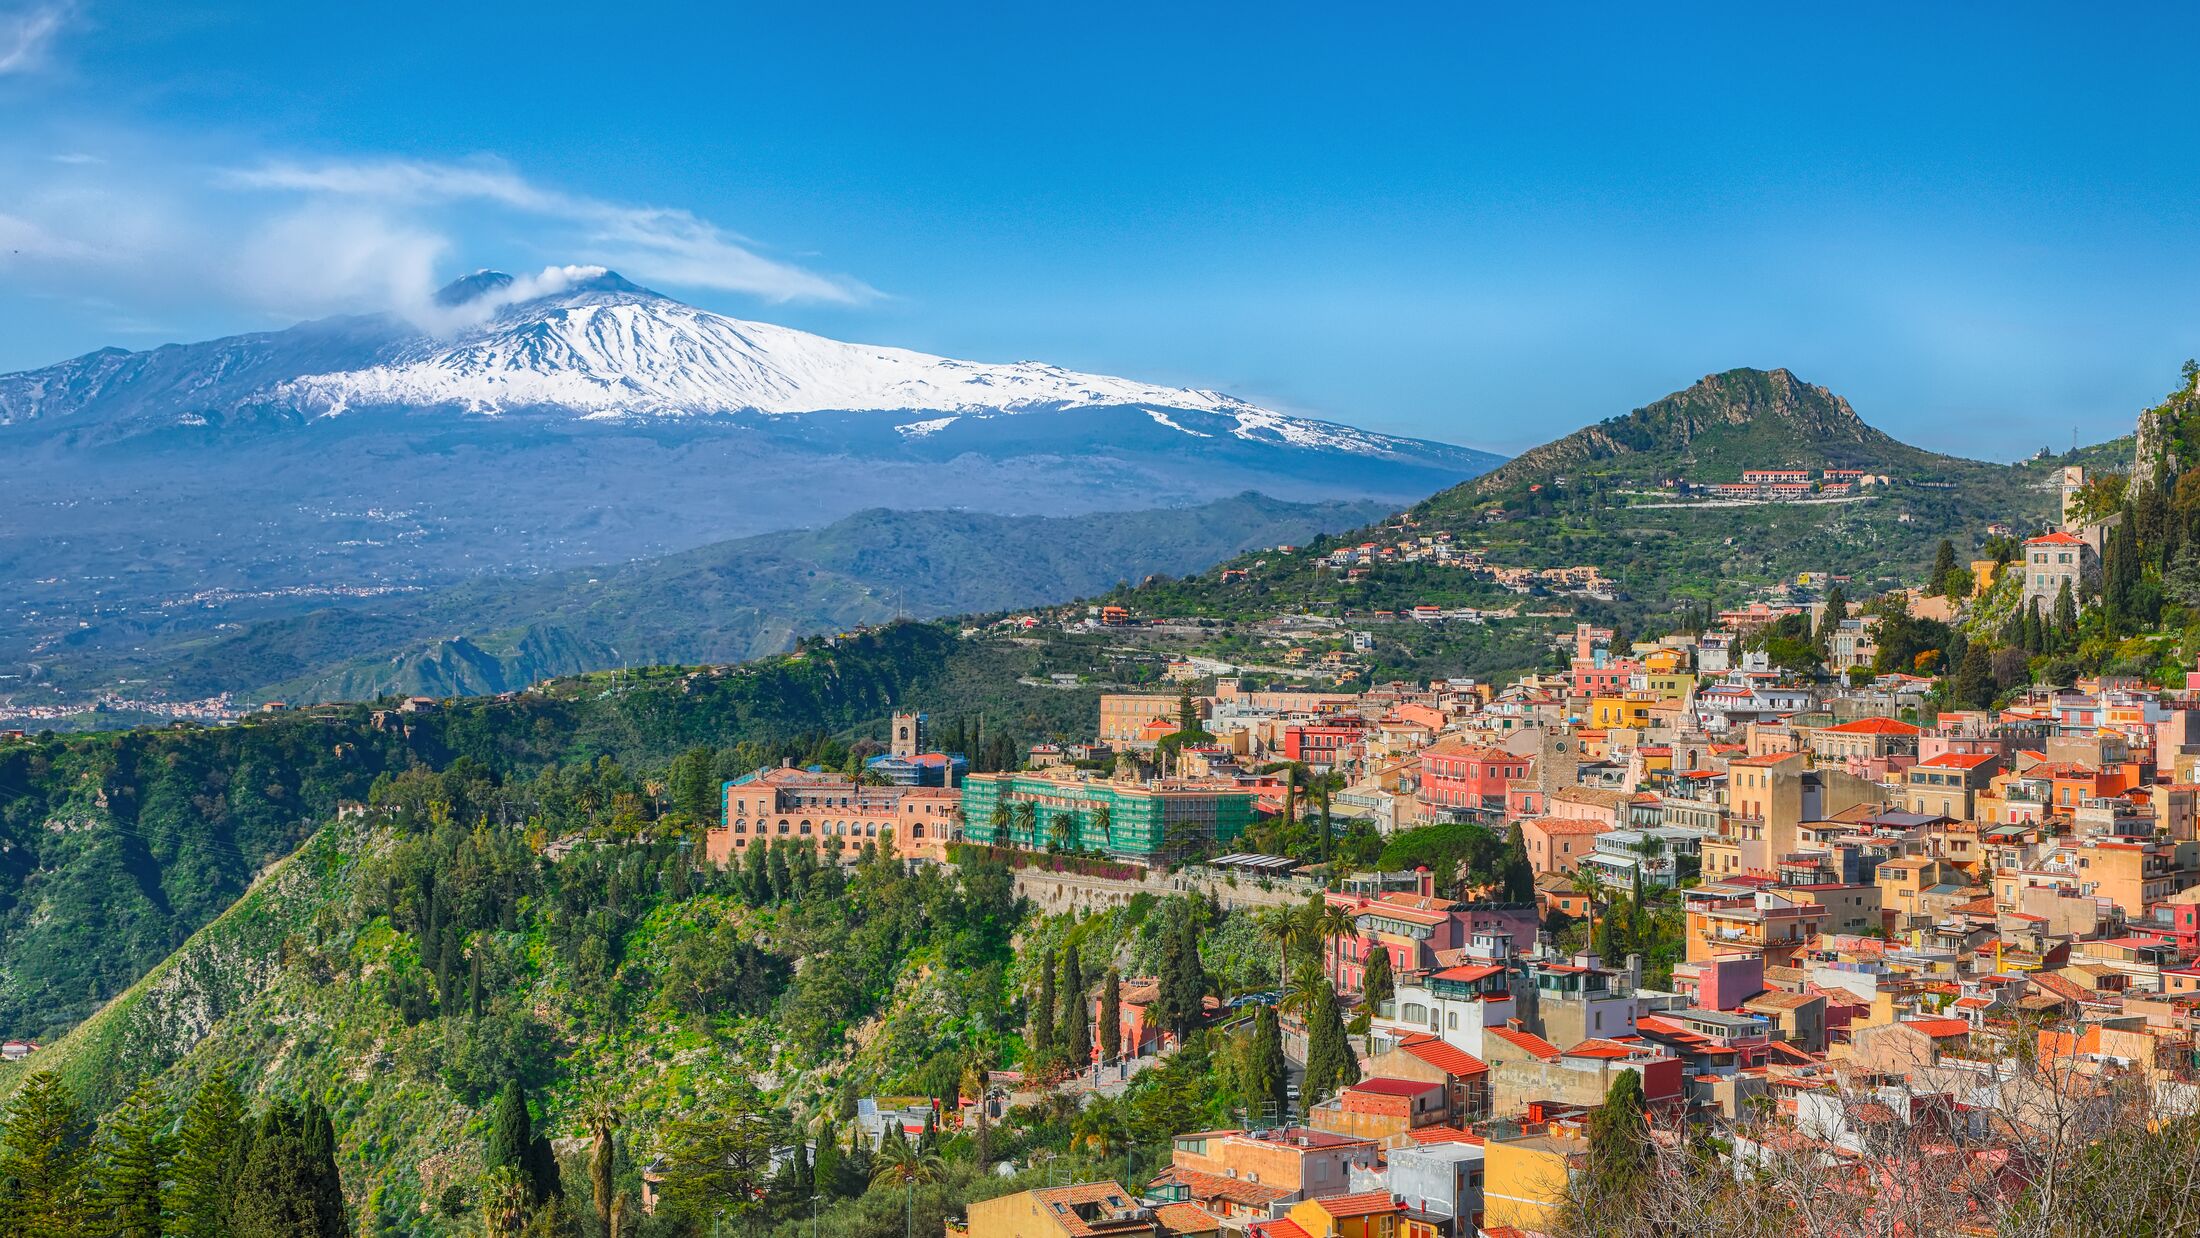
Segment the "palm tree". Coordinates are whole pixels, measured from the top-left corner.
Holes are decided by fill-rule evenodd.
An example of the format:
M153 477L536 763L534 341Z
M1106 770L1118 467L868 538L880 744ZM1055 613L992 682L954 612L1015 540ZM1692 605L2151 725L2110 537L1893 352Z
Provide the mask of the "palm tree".
M1023 845L1030 846L1035 845L1037 830L1037 806L1033 801L1026 800L1015 803L1012 810L1015 831L1020 834Z
M1266 908L1258 913L1259 926L1263 934L1276 943L1278 950L1277 985L1279 992L1288 984L1289 958L1294 946L1303 946L1310 936L1306 918L1299 907L1288 905L1278 905Z
M905 1138L886 1142L875 1155L872 1183L897 1182L905 1187L905 1238L913 1238L913 1187L920 1182L936 1182L945 1172L945 1163L938 1154L922 1152Z
M1112 813L1111 807L1105 802L1096 805L1092 811L1092 833L1099 838L1101 847L1106 848L1111 841Z
M516 1238L526 1225L532 1201L532 1188L527 1179L517 1170L508 1166L500 1166L490 1172L483 1184L484 1229L490 1238Z
M1077 819L1075 813L1066 811L1055 813L1049 822L1051 847L1056 850L1068 850L1076 834Z
M1317 939L1325 953L1330 942L1356 938L1359 934L1355 916L1347 909L1323 899L1311 910Z
M1583 898L1589 910L1589 929L1587 939L1587 950L1594 950L1597 909L1599 901L1605 893L1604 884L1594 868L1586 864L1579 864L1570 875L1570 891Z
M1311 1008L1328 982L1320 968L1310 963L1302 963L1301 967L1294 973L1281 997L1279 1008L1283 1013L1302 1015Z

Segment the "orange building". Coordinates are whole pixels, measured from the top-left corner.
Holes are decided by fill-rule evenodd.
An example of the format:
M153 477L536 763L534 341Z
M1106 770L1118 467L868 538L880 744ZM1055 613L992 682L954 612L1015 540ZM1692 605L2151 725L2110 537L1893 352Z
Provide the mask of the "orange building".
M946 859L946 847L960 837L960 792L956 789L863 785L841 774L784 767L726 783L722 791L722 821L706 837L706 854L714 865L736 861L752 845L783 839L830 854L837 849L842 860L853 861L865 845L893 846L903 856L936 862Z

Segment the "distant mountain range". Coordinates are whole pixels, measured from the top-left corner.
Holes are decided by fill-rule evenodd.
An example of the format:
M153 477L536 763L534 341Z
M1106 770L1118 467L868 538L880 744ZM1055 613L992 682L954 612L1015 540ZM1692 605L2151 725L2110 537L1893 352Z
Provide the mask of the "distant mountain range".
M1 696L51 672L82 649L145 645L299 614L298 593L430 587L661 555L778 529L811 528L873 508L1051 515L1183 507L1254 490L1284 501L1408 503L1499 463L1492 454L1280 413L1232 396L1074 372L1041 363L984 364L839 341L700 311L596 268L558 268L528 279L482 271L444 289L427 327L389 315L340 317L276 331L136 352L106 349L46 369L0 376L0 483L13 518L0 525L0 580L18 587L0 602Z
M863 511L822 528L756 535L652 559L515 578L489 577L426 593L308 604L212 636L194 632L122 647L80 646L54 669L68 688L127 682L136 697L155 690L171 699L200 699L223 691L291 701L361 700L391 693L476 694L516 689L551 676L624 665L732 663L786 650L800 637L893 619L990 612L1082 597L1155 574L1187 573L1253 548L1298 543L1378 519L1390 509L1372 502L1294 504L1251 493L1190 508L1043 518L950 511Z

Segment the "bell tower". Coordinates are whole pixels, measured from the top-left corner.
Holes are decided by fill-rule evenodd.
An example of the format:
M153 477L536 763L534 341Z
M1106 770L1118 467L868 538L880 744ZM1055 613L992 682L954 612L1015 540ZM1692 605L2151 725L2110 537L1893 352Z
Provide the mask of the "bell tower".
M928 750L925 714L913 712L899 713L892 715L890 755L896 758L908 758Z

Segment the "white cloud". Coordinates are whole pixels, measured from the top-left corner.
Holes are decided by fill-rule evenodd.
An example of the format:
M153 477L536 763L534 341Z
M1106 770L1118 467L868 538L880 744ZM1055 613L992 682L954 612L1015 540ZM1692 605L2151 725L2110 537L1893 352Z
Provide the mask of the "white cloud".
M371 201L394 207L418 208L467 202L485 203L574 227L578 255L597 259L638 279L752 295L775 301L801 300L852 303L876 299L878 292L857 280L821 273L758 253L751 241L684 210L631 206L540 187L498 163L453 164L400 160L271 163L230 171L223 180L237 188L292 192L327 198Z
M44 3L0 11L0 76L26 72L43 64L50 46L66 25L73 14L75 6L70 3Z
M375 306L417 315L433 304L437 266L450 246L442 235L395 220L377 212L336 205L312 204L269 221L249 235L225 276L239 292L271 306L308 314L333 306Z

